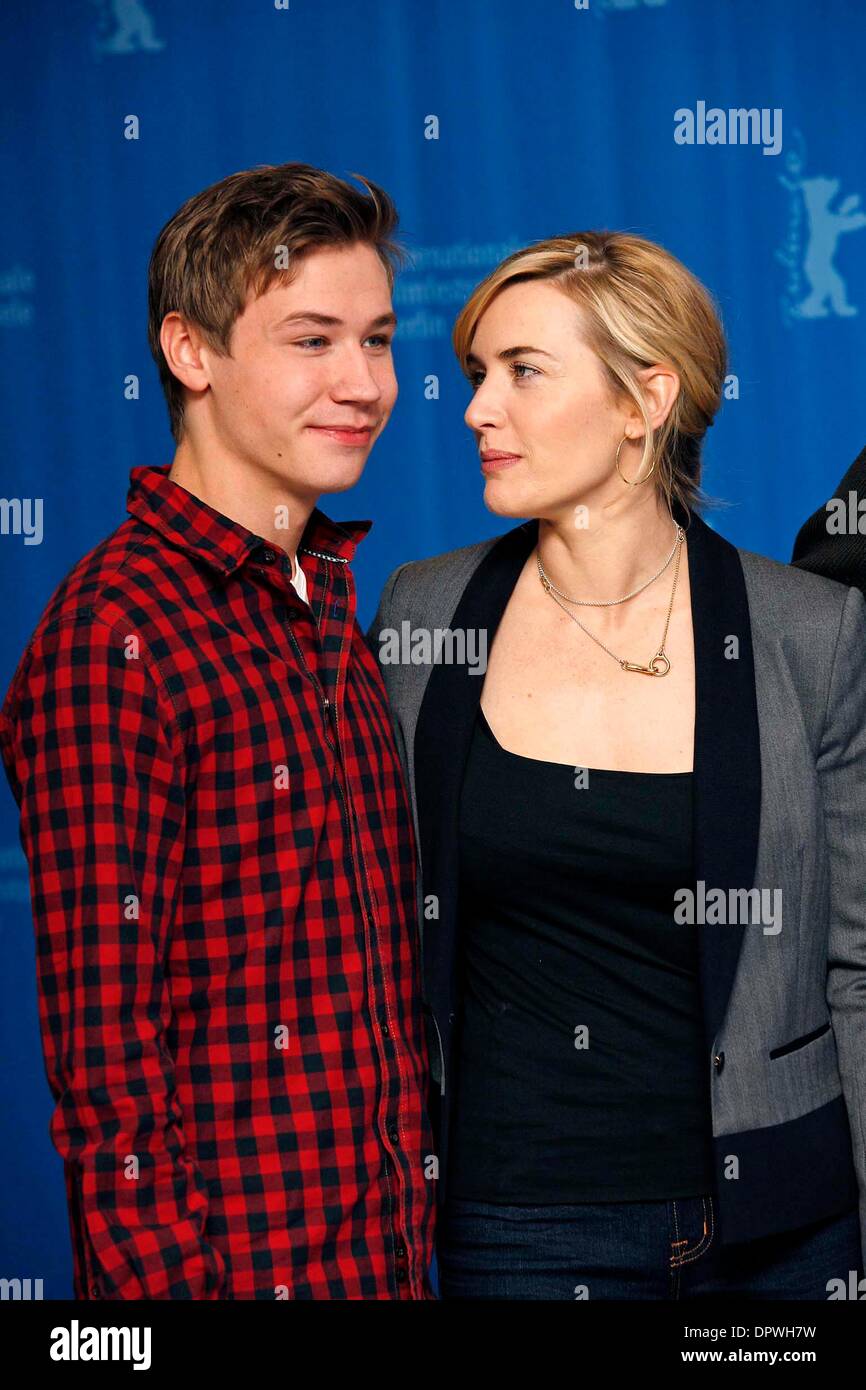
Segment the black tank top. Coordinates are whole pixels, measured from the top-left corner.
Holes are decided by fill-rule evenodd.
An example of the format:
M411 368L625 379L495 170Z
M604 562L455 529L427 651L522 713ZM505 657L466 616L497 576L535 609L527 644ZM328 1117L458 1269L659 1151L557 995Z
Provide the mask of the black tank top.
M674 891L693 882L692 773L654 774L588 769L584 788L577 769L513 754L499 746L480 708L460 798L460 1007L448 1188L454 1197L520 1205L675 1198L711 1192L713 1171L709 1057L702 1032L697 927L674 923Z

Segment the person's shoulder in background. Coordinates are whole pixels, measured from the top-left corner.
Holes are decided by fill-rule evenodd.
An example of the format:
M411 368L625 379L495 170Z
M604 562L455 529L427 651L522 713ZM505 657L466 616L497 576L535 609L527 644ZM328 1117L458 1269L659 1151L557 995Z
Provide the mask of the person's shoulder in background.
M833 495L834 507L829 507L826 503L817 509L802 526L795 541L791 564L797 568L857 588L866 595L866 447L864 447L837 486ZM863 505L863 531L859 530L861 502Z

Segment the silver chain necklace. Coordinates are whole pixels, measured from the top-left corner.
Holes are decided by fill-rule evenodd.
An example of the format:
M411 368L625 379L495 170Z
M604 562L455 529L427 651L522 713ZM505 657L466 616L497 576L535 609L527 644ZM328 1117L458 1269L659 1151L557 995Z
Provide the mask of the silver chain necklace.
M658 649L647 665L627 661L618 657L575 616L565 606L553 591L553 587L544 572L537 552L536 554L537 563L541 584L561 609L573 621L626 671L660 677L666 675L672 666L664 650L676 591L683 544L686 538L683 528L677 524L677 534L674 547L676 554L676 563L672 591L662 638Z

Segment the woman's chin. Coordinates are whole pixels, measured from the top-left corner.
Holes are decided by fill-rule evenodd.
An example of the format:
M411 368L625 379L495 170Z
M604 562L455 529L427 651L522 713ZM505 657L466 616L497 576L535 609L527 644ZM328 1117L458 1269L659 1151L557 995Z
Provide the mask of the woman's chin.
M532 501L525 489L509 485L509 480L503 477L492 477L486 479L483 497L485 507L494 514L510 517L523 518L534 515L531 509Z

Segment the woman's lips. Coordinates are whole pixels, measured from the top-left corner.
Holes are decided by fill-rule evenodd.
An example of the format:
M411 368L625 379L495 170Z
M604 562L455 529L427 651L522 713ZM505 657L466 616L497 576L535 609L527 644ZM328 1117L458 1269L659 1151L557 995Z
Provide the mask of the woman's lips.
M372 425L361 429L320 426L311 426L310 428L328 436L341 444L359 446L368 445L372 434Z
M520 455L492 452L481 457L481 473L493 473L498 472L520 461Z

